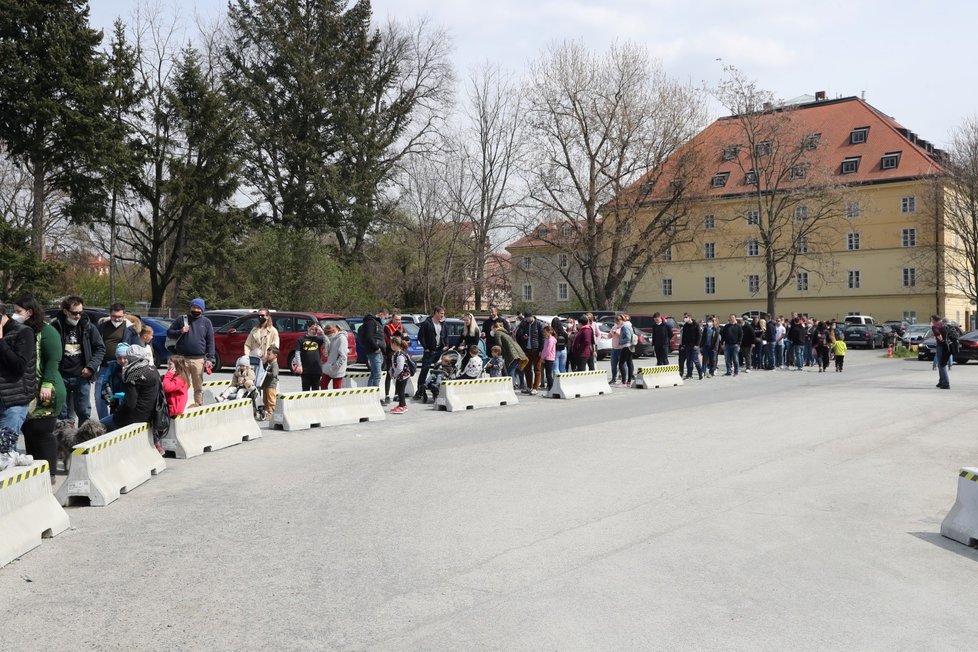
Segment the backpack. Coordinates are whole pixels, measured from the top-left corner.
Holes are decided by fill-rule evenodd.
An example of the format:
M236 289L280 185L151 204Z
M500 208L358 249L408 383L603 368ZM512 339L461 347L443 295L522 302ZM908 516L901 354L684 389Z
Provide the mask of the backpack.
M405 365L409 373L409 376L414 376L417 370L416 364L410 355L404 354L405 358Z
M154 437L154 441L158 441L165 437L169 432L171 420L164 390L160 381L157 402L154 412L151 426Z
M960 343L961 331L957 326L951 325L946 325L944 331L944 340L948 350L951 355L959 354L960 350Z

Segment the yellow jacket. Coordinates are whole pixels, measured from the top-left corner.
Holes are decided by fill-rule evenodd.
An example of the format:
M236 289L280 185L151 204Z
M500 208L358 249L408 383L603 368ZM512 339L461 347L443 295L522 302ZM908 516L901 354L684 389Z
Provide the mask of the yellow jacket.
M837 339L832 345L832 349L833 353L837 356L844 356L847 350L847 347L845 341L841 339Z

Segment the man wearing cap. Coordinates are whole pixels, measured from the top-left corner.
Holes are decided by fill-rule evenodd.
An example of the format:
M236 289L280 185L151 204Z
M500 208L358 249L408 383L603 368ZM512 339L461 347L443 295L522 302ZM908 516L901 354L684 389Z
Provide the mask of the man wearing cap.
M194 402L198 405L203 404L203 395L202 382L205 369L210 373L215 357L214 329L210 320L203 315L205 304L203 298L196 298L191 301L188 314L175 319L167 331L168 337L178 338L172 353L184 356L189 362L194 393Z
M538 394L538 390L541 383L542 365L542 359L540 355L544 336L542 323L536 320L532 312L527 310L521 323L516 332L516 340L526 353L529 362L524 369L526 388L524 392L534 395Z

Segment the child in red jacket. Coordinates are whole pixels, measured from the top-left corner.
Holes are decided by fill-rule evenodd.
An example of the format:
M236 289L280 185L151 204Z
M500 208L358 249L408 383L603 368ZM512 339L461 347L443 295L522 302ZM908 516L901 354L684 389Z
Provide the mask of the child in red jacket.
M174 417L183 413L187 406L190 376L190 366L183 356L174 355L168 359L168 370L163 379L163 388L170 416Z

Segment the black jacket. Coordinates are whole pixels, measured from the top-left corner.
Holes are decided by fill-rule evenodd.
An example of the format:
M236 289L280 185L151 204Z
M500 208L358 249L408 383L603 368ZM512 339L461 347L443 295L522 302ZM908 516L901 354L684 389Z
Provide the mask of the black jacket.
M740 345L743 338L743 328L738 324L734 323L732 324L728 322L721 330L721 341L726 345Z
M498 315L495 319L491 318L487 318L483 323L482 328L483 334L486 339L487 343L491 342L493 337L492 333L493 327L495 323L501 323L508 332L509 323L502 317Z
M699 345L701 349L717 351L719 346L720 338L720 328L714 327L710 330L710 337L707 338L708 327L704 326L702 330Z
M660 324L654 324L651 326L652 338L654 347L661 347L668 346L672 338L672 330L664 319Z
M153 421L159 393L162 389L162 381L157 371L152 366L147 366L135 374L131 381L124 384L125 395L115 413L113 419L115 428L121 428L136 423L145 423Z
M517 329L515 337L516 341L525 351L541 351L543 342L543 325L541 321L535 318L531 324L524 320Z
M701 334L701 330L698 324L691 320L689 323L683 323L681 330L681 346L699 346Z
M754 331L752 325L746 325L741 328L742 332L742 337L741 346L744 347L753 346L756 342L756 336Z
M436 332L432 317L429 316L425 321L423 321L419 328L418 340L422 347L426 351L440 351L444 349L447 335L445 323L441 323L441 335L439 339L436 335Z
M9 319L4 328L4 334L0 342L0 407L4 408L27 405L34 399L36 388L36 347L34 330Z
M383 330L383 325L374 315L366 314L357 333L358 342L363 346L365 351L369 354L378 352L385 353L387 349L387 345Z
M105 354L105 348L103 340L96 327L85 314L80 317L78 327L81 332L82 356L82 363L84 367L89 369L94 377L101 365ZM65 343L65 330L69 327L62 311L51 323L61 338L63 348ZM114 357L114 351L111 356Z

